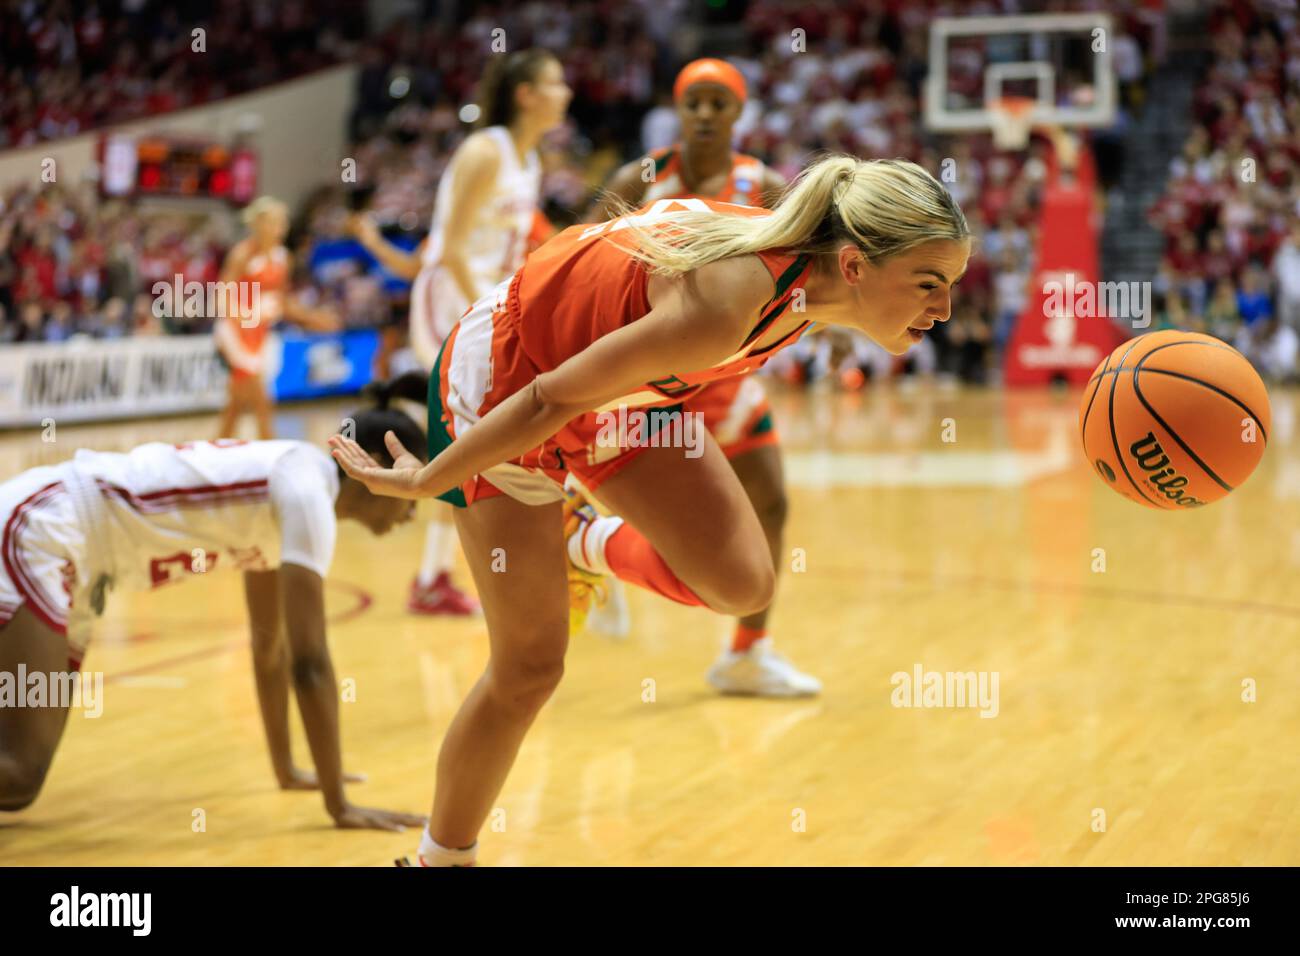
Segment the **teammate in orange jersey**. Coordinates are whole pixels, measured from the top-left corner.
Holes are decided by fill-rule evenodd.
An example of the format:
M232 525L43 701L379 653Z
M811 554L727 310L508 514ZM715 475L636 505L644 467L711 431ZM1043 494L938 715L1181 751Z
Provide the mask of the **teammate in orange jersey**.
M971 243L965 218L943 186L914 163L830 156L809 167L772 211L697 199L662 200L643 211L596 225L570 227L539 248L516 274L471 307L441 348L429 397L429 464L419 468L393 435L388 440L396 467L382 468L343 435L329 439L341 467L376 493L413 498L436 495L457 505L457 527L484 606L491 650L488 666L452 721L441 748L433 812L417 855L423 865L472 864L479 834L529 727L562 678L572 604L590 604L583 588L570 589L563 555L563 482L570 471L627 521L605 538L585 541L590 563L675 600L743 617L769 605L777 577L761 524L738 478L706 429L695 449L630 435L605 442L611 418L657 412L660 427L675 427L670 411L710 382L752 371L817 321L858 329L897 355L924 337L924 330L949 318L951 286L965 271Z
M757 158L731 151L733 126L740 116L747 94L745 80L736 68L718 59L699 59L682 68L674 84L674 97L682 131L682 142L624 165L609 182L610 198L601 201L590 220L603 221L625 204L636 207L662 198L701 197L750 206L772 206L785 186L785 179ZM684 410L700 413L741 482L760 521L776 568L782 566L782 539L787 509L781 454L770 407L760 381L754 376L737 376L709 384L685 402ZM710 684L723 693L784 697L814 695L822 689L818 679L802 672L774 650L768 632L769 607L739 619L731 641L706 675ZM569 545L570 558L585 571L599 571L584 559L580 541L590 533L600 537L617 518L601 517L577 497ZM624 629L625 611L605 628L616 633ZM611 607L621 603L621 592L611 590ZM648 160L653 161L653 176L647 178ZM596 610L590 620L596 626Z
M217 438L234 437L239 417L247 411L255 416L259 439L272 439L271 401L264 376L266 370L265 343L271 328L283 317L310 330L329 331L340 327L339 319L331 310L307 308L289 293L292 259L283 242L289 226L286 204L270 197L261 197L246 207L243 216L251 235L237 243L227 255L221 274L222 283L237 283L238 293L227 297L223 316L217 319L213 328L218 350L230 369L227 404L220 414Z
M445 338L469 306L520 266L529 248L549 225L542 216L540 232L537 209L542 170L536 147L545 134L563 122L571 96L559 61L548 51L536 48L498 55L491 60L480 87L478 129L455 151L439 184L429 234L413 254L384 241L371 218L354 216L350 228L365 248L393 273L412 280L409 330L412 348L424 369L431 369ZM450 578L456 542L450 508L439 505L428 525L421 565L410 586L407 608L414 613L462 615L477 611L478 603L455 586Z

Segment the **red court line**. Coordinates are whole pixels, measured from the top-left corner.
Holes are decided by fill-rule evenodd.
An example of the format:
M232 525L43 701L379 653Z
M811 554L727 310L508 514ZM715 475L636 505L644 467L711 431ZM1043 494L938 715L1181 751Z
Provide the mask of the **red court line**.
M881 582L892 581L934 587L961 586L1013 592L1066 595L1132 601L1169 606L1180 606L1230 611L1244 611L1285 617L1300 618L1300 606L1281 605L1233 599L1218 599L1156 591L1076 585L1060 582L993 578L977 575L936 575L932 573L874 568L851 569L835 568L833 572L858 577L878 575Z
M215 657L235 649L248 646L247 640L241 640L204 648L184 654L166 658L129 670L105 676L105 683L112 683L121 679L160 671L183 663ZM354 606L327 619L327 623L332 625L351 621L365 612L373 603L373 596L360 586L343 581L327 578L325 582L326 586L349 591L356 601Z

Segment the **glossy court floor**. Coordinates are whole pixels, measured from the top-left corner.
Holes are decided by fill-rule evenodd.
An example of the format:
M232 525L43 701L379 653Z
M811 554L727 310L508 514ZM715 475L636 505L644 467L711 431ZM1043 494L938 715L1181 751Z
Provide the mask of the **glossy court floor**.
M712 614L632 592L633 635L621 644L586 635L572 644L565 680L528 739L481 842L482 864L821 864L1266 864L1300 864L1300 694L1300 459L1296 392L1274 389L1272 442L1256 476L1224 501L1192 513L1160 513L1137 507L1104 487L1081 458L1076 437L1077 394L919 388L775 395L792 500L787 549L802 549L804 571L783 570L773 629L780 649L827 684L821 699L791 702L717 698L703 680L729 625ZM383 865L414 848L417 835L333 830L317 795L276 790L262 739L237 575L112 600L84 665L106 675L103 716L73 714L43 794L26 812L0 815L0 864L240 864ZM355 803L427 812L439 739L487 656L482 622L416 618L404 612L405 591L422 542L422 522L380 540L344 523L327 589L336 674L355 681L355 702L341 704L346 766L370 777L349 791ZM214 417L60 428L52 445L33 432L0 434L3 475L68 457L80 446L123 450L138 442L209 437ZM922 671L998 673L996 717L968 707L894 707L894 674ZM276 419L280 435L322 442L349 402L283 408ZM310 765L295 716L295 758ZM190 826L200 808L207 830Z

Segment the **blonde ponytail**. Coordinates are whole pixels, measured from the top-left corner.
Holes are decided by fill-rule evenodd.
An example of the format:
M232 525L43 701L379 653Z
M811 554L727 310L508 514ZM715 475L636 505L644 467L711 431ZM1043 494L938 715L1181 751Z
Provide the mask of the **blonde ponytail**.
M971 235L964 214L948 192L923 168L903 160L862 161L847 155L831 155L810 165L783 194L768 217L729 216L710 212L671 213L672 228L663 229L654 223L629 223L627 227L633 234L632 253L653 275L680 275L717 260L774 249L813 254L832 252L845 242L856 244L872 262L879 262L930 240L959 240Z
M286 203L269 195L261 195L244 208L240 214L241 219L246 225L250 226L264 214L272 212L280 212L287 217L289 211Z

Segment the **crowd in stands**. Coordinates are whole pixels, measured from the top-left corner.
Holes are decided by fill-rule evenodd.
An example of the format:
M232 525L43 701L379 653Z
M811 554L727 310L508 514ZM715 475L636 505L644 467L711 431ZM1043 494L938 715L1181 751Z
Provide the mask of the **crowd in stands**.
M77 333L110 339L126 335L203 331L211 326L204 320L160 319L154 316L148 291L159 281L172 282L175 275L203 282L217 279L223 250L231 243L230 224L223 216L174 214L142 216L126 201L103 201L91 186L74 191L54 183L43 188L17 187L0 197L0 342L62 341Z
M360 47L356 103L347 121L362 182L351 188L323 184L297 211L290 237L302 285L316 298L335 300L352 325L380 324L401 310L405 286L383 275L347 232L358 194L390 239L413 248L428 224L437 183L451 153L468 132L460 106L470 101L494 29L503 27L512 44L560 50L574 95L570 121L543 144L543 209L561 227L583 215L595 191L621 162L674 140L677 130L668 89L685 55L675 45L691 12L684 0L645 0L613 5L588 0L570 4L479 5L477 14L455 28L401 19ZM912 364L983 381L1028 295L1037 203L1046 169L1041 143L1022 153L995 151L989 136L933 137L920 127L920 91L927 67L926 27L936 5L864 0L846 4L753 0L746 9L740 41L727 55L748 77L751 92L736 144L792 179L812 152L828 148L868 156L905 156L936 172L951 157L961 172L950 185L979 239L951 321L937 329L934 355L916 354ZM1168 194L1151 215L1170 235L1169 255L1156 280L1159 327L1200 327L1234 341L1264 313L1300 320L1300 236L1288 237L1278 224L1296 218L1300 163L1300 31L1239 1L1214 13L1215 68L1196 95L1198 126L1172 170ZM212 279L235 232L227 217L142 216L125 205L48 187L0 193L0 340L55 340L77 331L101 336L157 329L145 292L159 278ZM345 54L352 29L341 3L311 4L312 23L303 31L301 3L276 4L274 15L251 3L214 4L213 25L270 16L301 54L275 66L296 73ZM179 64L192 83L167 83L184 105L215 94L177 44L198 3L183 15L154 13L134 52L156 77ZM1140 107L1144 72L1164 54L1163 21L1137 0L1119 5L1125 109ZM149 3L69 5L56 0L39 19L20 1L24 24L58 21L65 51L87 17L104 19L104 35L115 35ZM85 90L87 76L110 76L112 61L75 55L30 54L23 69L70 76L62 82ZM849 382L882 372L878 357L856 345L835 351ZM793 358L798 376L821 375L829 362L825 347L812 344ZM227 65L219 72L228 93L269 80ZM1259 156L1257 179L1235 177L1238 156ZM204 323L166 320L164 331L201 331ZM796 55L790 41L793 29L804 30L804 50ZM1008 3L986 3L984 12L1010 12ZM121 117L94 115L91 124Z
M280 81L348 59L365 33L364 5L338 0L177 0L0 0L0 149L22 147L69 136L109 124L203 104Z
M1220 1L1211 11L1207 29L1213 59L1193 98L1195 123L1179 155L1172 162L1166 189L1149 215L1166 236L1166 253L1153 283L1156 302L1155 327L1208 332L1233 343L1271 378L1286 378L1296 375L1300 324L1300 19L1293 5Z

